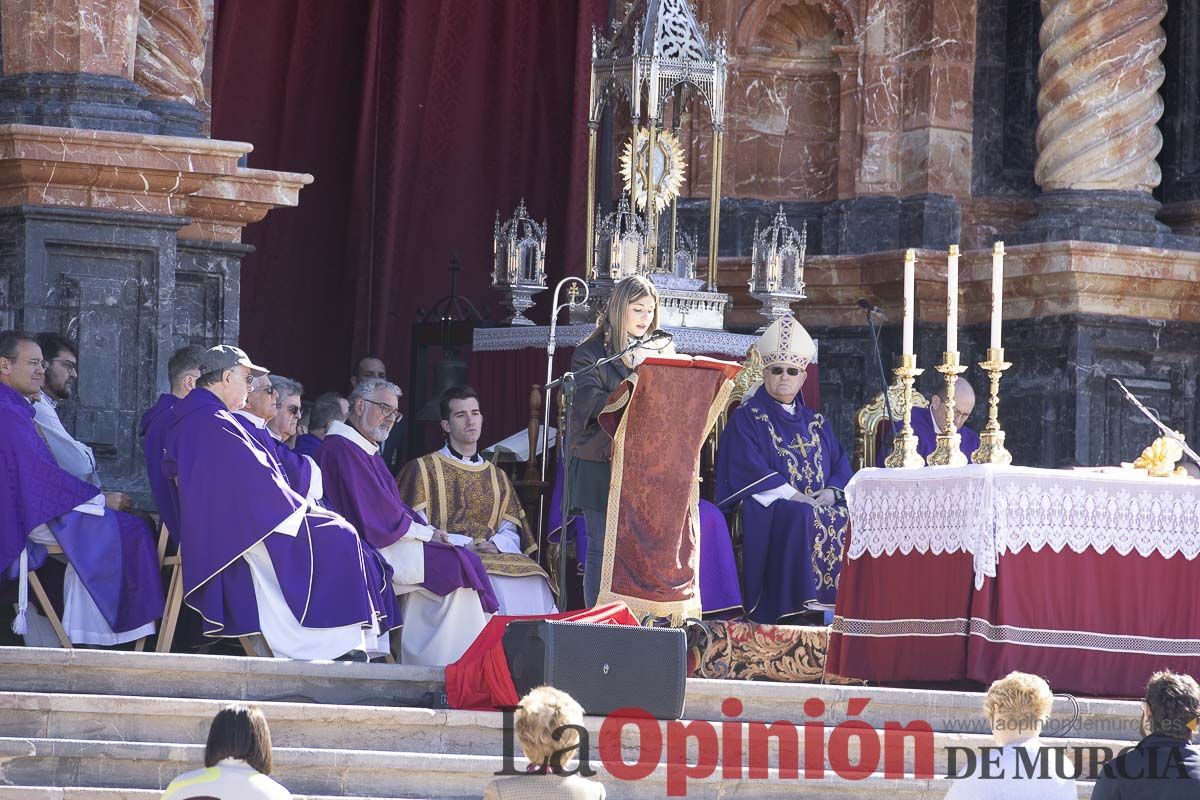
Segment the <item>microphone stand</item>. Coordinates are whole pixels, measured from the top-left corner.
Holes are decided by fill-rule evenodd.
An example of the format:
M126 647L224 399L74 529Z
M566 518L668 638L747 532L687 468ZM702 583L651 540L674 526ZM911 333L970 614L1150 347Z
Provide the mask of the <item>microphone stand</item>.
M563 482L561 496L561 523L559 563L559 611L569 610L569 587L567 577L567 534L569 525L570 497L570 463L571 455L569 447L570 423L577 378L623 357L643 343L635 338L621 352L599 360L577 371L567 371L557 379L546 382L547 397L553 388L559 388L559 417L558 442L563 463Z
M871 333L879 371L882 383L882 393L885 409L890 427L894 429L896 419L893 415L889 395L889 385L882 359L879 337L879 332L874 319L874 309L865 309L866 317Z
M1200 456L1187 444L1182 435L1166 426L1161 420L1156 413L1147 408L1120 380L1114 377L1109 377L1121 390L1130 402L1150 420L1165 436L1179 443L1185 454L1200 467Z
M542 490L539 496L537 525L538 529L537 543L540 553L543 544L546 524L545 508L549 453L548 444L553 368L553 362L557 339L557 318L564 308L574 309L578 304L587 304L589 297L589 289L586 281L574 276L569 276L559 281L554 291L547 346L546 384L544 388L544 417L540 437L540 447L542 456L541 473ZM564 516L562 520L562 533L560 537L560 548L565 554L568 519ZM560 428L557 439L559 458L565 453L566 441ZM559 304L560 291L567 286L568 302ZM560 578L560 593L564 591L566 577L564 573ZM560 594L560 607L565 608ZM564 457L564 475L567 466ZM582 289L582 299L578 298Z

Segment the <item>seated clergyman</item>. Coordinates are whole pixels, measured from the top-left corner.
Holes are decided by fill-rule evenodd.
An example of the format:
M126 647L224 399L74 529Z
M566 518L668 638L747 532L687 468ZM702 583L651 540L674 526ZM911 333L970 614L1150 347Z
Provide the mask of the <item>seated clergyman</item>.
M295 396L294 405L298 405L298 399L304 388L297 382L277 375L262 375L255 378L243 407L235 410L233 414L234 418L248 434L262 445L282 471L292 489L313 501L320 500L323 492L321 475L314 459L297 453L283 443L280 433L273 427L282 411L282 400L284 393Z
M938 390L931 396L928 408L913 408L911 414L911 427L918 440L917 451L922 457L928 457L937 447L937 434L946 428L947 395L944 381L940 381ZM956 380L953 420L956 429L960 435L960 449L969 460L980 444L979 434L964 424L977 403L975 393L969 382L959 376ZM893 450L895 430L889 425L884 425L881 434L883 438L876 459L876 466L883 467L886 458Z
M519 500L508 476L477 453L483 422L478 396L471 387L461 386L447 390L440 399L441 425L448 443L439 450L408 463L397 478L401 496L413 509L450 534L450 541L473 551L481 558L497 594L502 615L536 615L556 612L548 576L531 556L537 549Z
M0 582L17 579L19 602L14 631L46 645L58 642L36 627L25 586L29 572L41 566L47 557L46 545L59 545L68 563L64 584L62 621L69 639L76 644L112 645L139 638L154 632L154 621L162 615L164 597L152 531L142 519L109 509L99 487L77 477L59 465L36 424L31 398L39 397L44 383L43 355L36 338L16 331L4 331L0 333L0 471L7 479L0 482Z
M328 432L329 425L334 421L345 422L349 412L348 400L336 393L328 392L317 397L310 407L308 414L306 431L297 436L293 449L297 454L315 457Z
M333 422L317 456L325 482L326 502L352 522L365 540L378 549L394 570L392 589L401 596L404 624L401 640L401 662L409 664L444 665L458 660L499 606L482 563L476 554L448 543L446 531L434 528L404 503L379 450L399 418L400 388L384 380L371 377L357 382L349 398L350 412L347 423Z
M210 637L238 637L261 632L275 656L311 660L386 654L390 650L386 634L399 624L399 612L391 586L391 569L376 550L361 540L351 523L293 489L274 454L275 439L252 436L230 411L243 406L255 378L266 373L237 348L223 344L206 351L195 388L175 405L166 438L163 472L176 486L185 602L204 619L204 633Z
M731 415L719 443L717 464L718 504L729 509L741 503L744 536L743 555L744 602L749 619L772 625L811 611L832 609L837 590L849 519L842 492L851 475L849 460L826 418L804 406L799 396L809 364L815 354L815 344L799 322L789 316L770 324L757 344L764 365L763 386L749 393Z

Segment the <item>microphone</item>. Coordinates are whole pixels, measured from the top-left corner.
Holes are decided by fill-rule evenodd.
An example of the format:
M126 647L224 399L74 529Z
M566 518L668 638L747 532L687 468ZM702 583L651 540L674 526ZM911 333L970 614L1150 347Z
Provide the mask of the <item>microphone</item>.
M860 298L857 302L858 306L866 311L868 314L875 315L880 319L886 319L886 314L882 309L874 305L864 298Z
M647 337L643 340L643 344L653 341L673 341L673 334L663 329L656 329Z

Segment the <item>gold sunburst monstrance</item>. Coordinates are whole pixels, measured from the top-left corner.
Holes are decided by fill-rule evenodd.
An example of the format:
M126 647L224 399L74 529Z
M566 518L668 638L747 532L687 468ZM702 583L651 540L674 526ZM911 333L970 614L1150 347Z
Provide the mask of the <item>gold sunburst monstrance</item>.
M653 175L653 193L656 211L662 213L679 194L684 180L686 163L682 149L676 136L670 130L665 130L656 137L656 148L653 157L649 157L650 135L647 129L639 128L634 136L625 142L621 158L621 166L625 192L633 198L637 210L644 211L647 203L647 172L651 171Z

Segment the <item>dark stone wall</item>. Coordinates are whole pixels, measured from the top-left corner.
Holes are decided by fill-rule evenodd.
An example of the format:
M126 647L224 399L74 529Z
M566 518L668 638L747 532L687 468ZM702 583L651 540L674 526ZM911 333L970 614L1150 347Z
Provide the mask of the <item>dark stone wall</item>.
M190 343L209 345L237 341L241 258L252 249L247 245L177 239L176 232L188 222L185 218L36 206L0 208L0 328L17 327L33 332L56 331L78 342L80 355L77 397L59 407L66 429L93 448L105 489L131 492L144 508L150 508L144 465L136 428L141 415L167 387L166 362L177 347Z
M1110 378L1118 378L1169 426L1184 433L1189 442L1200 436L1195 404L1200 385L1200 365L1196 358L1196 343L1200 341L1200 324L1151 321L1102 316L1085 315L1005 322L1005 357L1014 364L1001 381L1000 420L1016 464L1054 468L1071 465L1114 465L1134 459L1159 433L1125 398ZM855 413L881 390L868 330L864 328L814 328L810 331L820 341L821 409L831 420L844 447L853 450ZM984 359L988 327L975 325L960 330L963 363L970 366L965 376L976 389L977 405L967 424L979 431L987 419L987 375L975 365ZM937 388L941 377L932 367L941 361L942 326L922 325L917 329L918 365L926 370L916 385L926 396ZM899 325L890 325L883 330L882 347L890 381L893 355L899 351Z
M106 489L136 491L144 485L144 469L136 435L136 420L154 401L171 351L162 345L169 342L176 267L175 233L187 220L171 217L34 206L0 208L0 283L9 283L15 304L10 323L32 332L57 331L79 342L80 356L77 398L61 407L64 425L94 449Z
M961 216L959 203L953 197L935 194L921 194L907 197L873 196L827 202L787 201L768 201L752 198L722 198L721 206L719 251L721 256L750 256L756 220L763 229L769 225L781 206L790 224L798 230L807 222L808 255L830 255L868 253L912 247L940 249L959 241ZM698 233L702 256L707 257L708 199L681 199L678 204L678 224L684 230Z
M977 11L976 52L974 93L972 194L978 196L1012 196L1031 197L1039 193L1035 180L1038 76L1037 67L1040 54L1038 36L1042 19L1038 0L980 0Z
M1171 0L1163 25L1167 38L1167 45L1162 57L1166 73L1160 93L1164 101L1164 115L1159 125L1164 137L1163 148L1158 159L1163 171L1163 181L1155 195L1164 203L1200 199L1200 3Z

